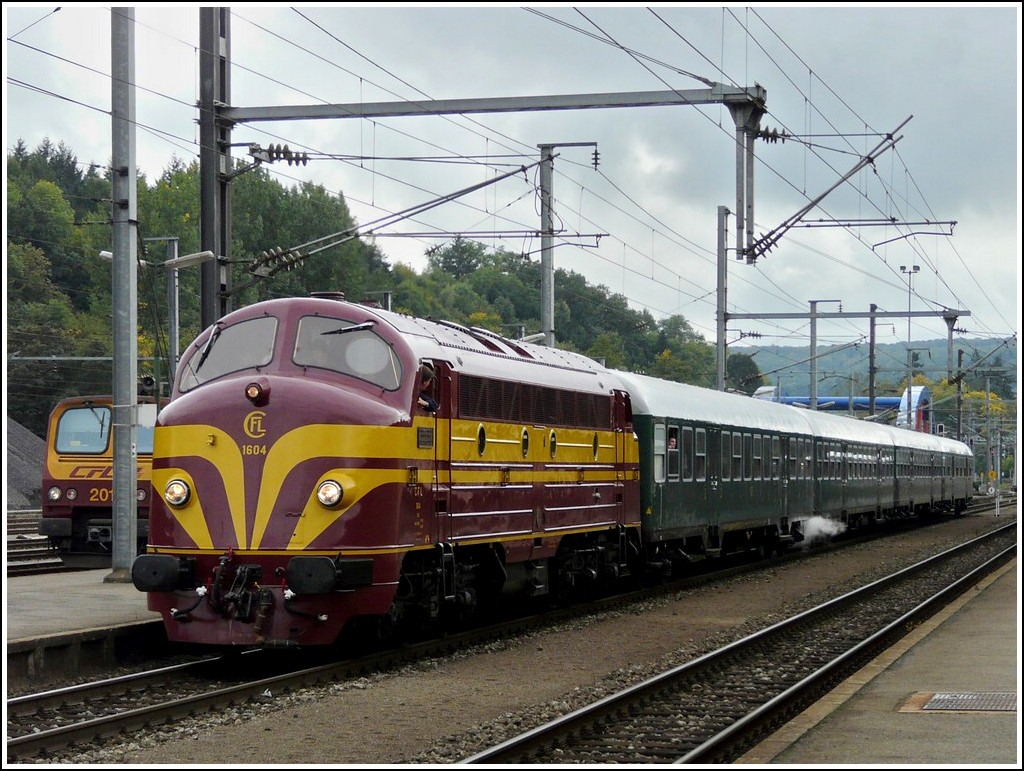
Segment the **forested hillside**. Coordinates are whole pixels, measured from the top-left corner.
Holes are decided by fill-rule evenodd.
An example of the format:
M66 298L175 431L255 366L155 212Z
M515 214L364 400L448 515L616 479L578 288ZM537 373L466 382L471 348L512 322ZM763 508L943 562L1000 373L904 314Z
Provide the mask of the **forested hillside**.
M98 258L101 251L111 251L111 183L102 167L79 161L71 148L47 141L32 151L19 141L7 157L7 314L8 350L7 411L41 437L49 410L63 396L110 393L112 380L111 263ZM427 269L420 273L403 264L391 265L377 246L356 237L267 278L255 278L249 269L264 250L295 246L356 226L344 198L312 184L284 187L260 167L237 176L232 183L232 286L243 287L232 299L234 308L267 298L342 290L349 300L379 299L388 292L393 310L487 328L513 338L540 332L540 265L535 259L458 238L428 251ZM659 319L630 307L625 297L588 283L580 274L558 270L555 276L555 327L559 346L587 354L611 366L704 386L715 385L714 345L697 334L682 315ZM199 165L173 159L158 179L138 178L139 256L150 267L138 270L139 375L152 375L167 393L167 271L161 269L169 240L176 239L179 256L200 251ZM200 270L180 269L180 340L183 347L200 333ZM731 385L751 393L760 383L755 363L742 354L730 358Z
M1014 341L966 339L953 338L952 347L952 370L956 376L958 365L964 372L964 386L970 390L983 390L987 387L1003 400L1014 400L1017 395L1017 350ZM818 394L822 396L842 396L867 394L868 385L869 349L867 342L853 346L818 346L817 355ZM737 349L756 358L766 383L781 386L784 395L805 395L809 393L810 351L808 346L750 346ZM902 393L907 378L907 343L888 343L875 345L876 392L891 395ZM914 377L933 383L941 382L947 375L949 344L946 339L924 341L914 340L911 347Z

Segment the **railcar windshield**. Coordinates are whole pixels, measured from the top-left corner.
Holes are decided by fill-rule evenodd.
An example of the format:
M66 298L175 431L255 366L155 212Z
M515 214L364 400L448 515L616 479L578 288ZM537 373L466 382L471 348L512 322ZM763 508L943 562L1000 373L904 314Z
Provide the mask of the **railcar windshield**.
M73 454L103 454L107 449L110 434L111 410L106 406L86 406L69 409L61 415L58 421L57 430L54 446L57 452Z
M56 452L64 454L89 454L100 455L109 452L110 427L112 422L111 409L108 405L84 405L69 408L58 418L54 448ZM157 409L155 404L139 404L138 409L138 423L136 427L136 453L151 455L153 450L154 427L156 419Z
M292 360L300 366L324 368L355 377L390 391L396 390L400 385L403 368L399 359L392 347L373 330L374 322L353 323L335 318L316 316L305 316L299 320Z
M247 320L230 326L223 326L218 322L202 345L192 351L183 362L178 390L184 392L229 373L265 366L272 360L278 321L271 315Z

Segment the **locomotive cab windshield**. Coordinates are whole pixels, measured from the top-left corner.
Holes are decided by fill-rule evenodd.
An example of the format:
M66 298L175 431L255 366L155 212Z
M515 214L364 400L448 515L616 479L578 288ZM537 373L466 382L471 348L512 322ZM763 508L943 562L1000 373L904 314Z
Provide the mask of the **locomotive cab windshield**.
M374 328L376 324L373 320L357 323L336 318L310 315L302 317L298 322L292 358L297 365L331 370L363 380L389 391L397 390L400 386L403 370L402 363L391 345L378 335Z
M179 390L183 393L226 374L267 365L272 359L278 321L273 315L249 319L229 326L214 325L204 340L190 349L180 368Z

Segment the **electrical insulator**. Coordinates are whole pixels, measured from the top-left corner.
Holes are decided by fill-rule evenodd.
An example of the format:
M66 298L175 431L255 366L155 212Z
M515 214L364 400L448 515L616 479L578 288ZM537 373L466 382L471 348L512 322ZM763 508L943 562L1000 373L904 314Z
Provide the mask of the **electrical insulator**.
M599 162L599 151L595 148L592 155L593 166L595 170L598 168Z

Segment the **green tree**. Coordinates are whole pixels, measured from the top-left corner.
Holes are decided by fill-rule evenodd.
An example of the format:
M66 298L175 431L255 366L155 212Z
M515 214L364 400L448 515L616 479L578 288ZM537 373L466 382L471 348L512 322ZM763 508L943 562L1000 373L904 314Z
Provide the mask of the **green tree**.
M428 250L428 266L429 270L442 272L458 280L468 277L482 265L484 261L485 247L477 242L469 241L461 236L457 236L450 244L442 248Z
M753 357L745 354L735 353L729 355L726 361L726 385L728 389L737 391L751 395L755 392L757 388L764 384L764 379Z
M626 358L621 336L615 332L606 332L599 335L592 346L586 351L586 355L598 361L604 361L605 366L614 369L622 369L626 363Z

